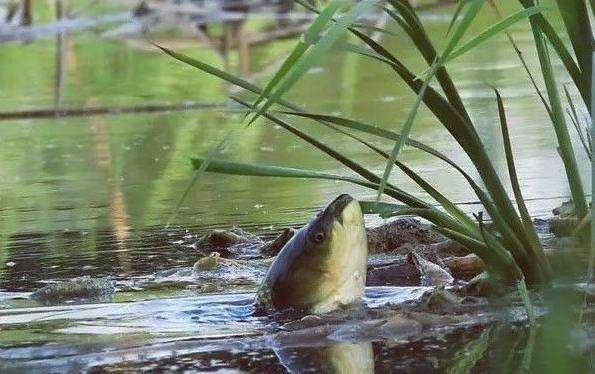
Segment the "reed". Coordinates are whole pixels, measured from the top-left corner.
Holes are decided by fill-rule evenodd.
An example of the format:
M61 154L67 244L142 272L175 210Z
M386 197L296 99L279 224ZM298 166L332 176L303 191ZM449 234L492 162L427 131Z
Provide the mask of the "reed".
M404 215L417 215L431 222L439 232L461 243L482 258L490 275L504 284L515 285L523 296L527 295L525 281L534 286L543 286L551 280L551 271L524 201L518 180L502 97L496 88L494 105L498 108L507 164L516 207L511 200L477 132L470 115L448 71L448 64L518 22L529 21L533 29L548 98L540 94L552 119L578 215L586 213L587 207L556 81L552 68L547 44L551 45L565 65L590 112L590 91L585 89L585 79L590 78L591 59L587 57L584 33L589 18L575 13L587 9L584 1L574 0L557 2L577 58L576 62L542 12L554 10L542 7L530 0L519 0L523 9L498 21L479 34L469 37L468 30L487 0L460 1L448 31L446 47L440 53L429 37L414 8L405 0L363 0L355 3L343 0L331 0L321 11L301 0L295 0L310 11L318 13L318 17L268 84L263 88L182 54L160 47L162 51L182 62L243 88L256 97L251 103L235 97L236 102L247 110L247 126L262 116L269 123L279 126L333 158L355 173L352 178L309 170L223 161L211 158L194 158L192 162L196 170L225 174L334 180L355 184L378 191L378 198L374 201L361 201L365 213L388 217ZM311 113L283 98L285 93L324 55L333 48L356 54L388 66L418 97L400 127L400 132L380 128L364 121L321 113ZM411 146L429 154L458 172L471 187L493 223L486 226L482 216L470 217L431 184L398 159L403 146ZM404 64L396 54L367 35L366 31L384 32L386 31L356 23L357 18L377 7L394 20L408 36L427 64L423 73L417 75ZM459 165L437 150L410 137L417 113L422 104L428 108L470 158L481 180L477 182ZM361 164L309 135L292 122L300 117L334 130L338 136L347 136L361 143L374 153L386 159L386 167L382 175L378 175ZM438 207L415 197L389 182L393 167L399 168L438 203ZM373 145L369 139L375 137L391 140L395 145L389 153ZM379 202L381 194L394 199L395 203ZM344 37L347 33L352 35L351 40ZM569 110L577 112L573 105Z

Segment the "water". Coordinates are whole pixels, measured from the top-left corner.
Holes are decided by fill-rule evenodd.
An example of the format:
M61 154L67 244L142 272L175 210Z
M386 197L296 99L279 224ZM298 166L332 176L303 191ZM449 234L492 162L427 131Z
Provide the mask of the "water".
M331 182L204 175L187 198L171 227L164 228L191 175L190 156L205 155L241 122L241 114L228 109L225 98L232 90L228 85L175 62L141 41L106 40L91 31L66 36L61 46L51 40L3 44L0 59L0 112L54 107L121 106L191 102L222 104L220 109L157 113L0 121L0 358L6 368L77 370L98 365L106 370L224 369L281 371L310 362L319 370L327 368L313 348L277 346L262 336L278 327L271 319L250 316L252 294L266 265L262 264L226 289L205 295L202 280L182 278L163 279L158 272L188 268L198 258L192 244L208 229L236 226L266 236L274 236L281 228L301 225L336 195L346 192L363 199L375 197L374 191ZM489 84L497 86L504 95L521 186L533 215L543 217L570 196L552 128L512 49L501 36L449 67L501 176L507 176L495 101ZM288 97L312 111L339 113L398 131L415 98L385 67L342 53L332 53L306 75ZM503 354L498 346L515 328L521 331L513 340L521 347L528 346L529 330L510 323L494 331L475 326L467 331L453 329L411 341L367 338L326 342L327 357L358 356L361 370L372 367L379 372L397 370L435 370L455 360L455 353L473 345L486 346L489 353L477 359L478 368L490 368ZM280 129L261 120L232 139L221 158L310 169L343 175L348 174L340 165ZM46 307L26 299L29 293L50 282L84 275L113 277L120 289L112 303ZM429 155L407 148L401 159L470 212L480 211L473 194L458 175ZM426 109L419 112L412 136L438 149L473 172L467 158ZM307 132L381 174L385 164L356 143L301 120ZM266 76L293 47L293 40L272 43L251 49L250 68L255 78ZM450 8L441 8L424 14L430 33L438 40L448 25ZM533 72L539 70L526 24L511 29ZM373 291L366 304L373 309L411 295L411 289ZM401 33L386 43L412 66L420 66L417 54ZM215 50L191 48L187 42L178 48L213 64L225 64ZM416 196L428 198L403 175L395 172L393 182ZM590 190L589 163L579 149L586 190ZM485 14L473 29L476 33L494 19ZM373 138L374 143L387 151L393 145ZM56 83L58 57L64 78ZM237 66L235 54L229 61L232 71ZM369 216L370 225L380 221Z

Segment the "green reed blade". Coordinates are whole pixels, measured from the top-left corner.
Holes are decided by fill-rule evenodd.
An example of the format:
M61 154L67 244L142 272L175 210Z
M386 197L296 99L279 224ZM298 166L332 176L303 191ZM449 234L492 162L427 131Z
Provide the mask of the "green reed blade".
M430 65L437 59L437 52L432 43L421 22L410 5L407 0L389 0L389 2L399 14L402 18L402 23L396 13L389 11L386 12L401 25L406 24L406 28L402 26L415 45L422 55L427 64ZM471 120L452 79L444 67L440 66L436 73L436 77L448 101L459 113L467 122L471 123ZM365 38L363 42L369 45ZM362 37L356 34L360 39Z
M557 4L575 54L578 65L582 73L582 79L584 83L590 84L592 76L592 61L593 49L595 41L593 38L593 30L590 23L589 16L585 0L556 0ZM590 95L584 99L591 114L590 101ZM589 89L587 94L592 95Z
M517 282L517 290L525 307L529 321L533 326L536 322L536 314L530 298L530 297L524 277ZM528 365L525 366L528 368Z
M311 137L288 123L269 113L262 115L273 122L277 125L287 130L325 153L352 170L367 180L377 185L380 181L379 177L369 170L332 148ZM389 190L385 193L392 197L413 206L428 208L432 206L398 188L389 184ZM231 98L251 110L256 110L252 105L238 98Z
M376 200L379 200L388 182L393 166L395 163L400 152L405 144L410 133L417 113L420 107L427 88L436 70L439 65L436 63L430 73L430 74L423 83L413 106L410 110L401 131L401 136L395 143L387 162L379 187Z
M310 26L296 46L277 71L273 77L265 87L263 92L253 105L258 106L261 102L263 100L268 97L271 92L289 72L295 65L297 61L307 50L311 44L311 39L319 36L330 20L339 9L346 4L344 0L333 0L330 4L326 6Z
M459 57L469 51L475 48L492 37L501 33L508 28L518 22L526 19L535 14L541 13L547 8L539 6L524 9L518 12L491 26L461 46L452 51L452 53L446 57L444 63L448 63Z
M571 54L566 47L562 39L548 20L541 14L534 14L530 19L534 35L539 30L542 32L551 44L560 59L579 90L584 101L588 108L590 108L589 98L590 96L590 81L587 81L583 75L580 68L574 60ZM520 0L519 1L523 7L528 8L535 6L535 0Z
M446 227L463 235L466 236L467 228L458 221L453 219L452 217L432 207L424 208L418 208L374 201L360 201L363 210L369 214L377 214L384 218L388 218L398 216L419 216L429 221L438 226Z
M451 32L463 9L468 3L468 1L462 0L458 2L457 7L452 17L447 30L446 35L449 35Z
M553 122L553 116L551 110L547 101L537 84L537 83L520 49L510 33L509 32L505 32L506 37L513 48L523 67L534 89L538 95L548 114L550 118ZM488 0L490 7L495 14L500 20L504 18L502 14L496 4L494 0Z
M583 218L587 213L587 204L580 176L576 159L568 130L557 84L547 45L541 32L540 26L537 22L537 18L531 17L531 23L535 44L552 111L553 119L553 125L558 142L560 155L564 164L566 173L570 188L572 197L578 216Z
M503 141L509 176L517 205L523 224L532 244L529 248L531 252L530 256L534 261L538 262L538 267L542 269L544 278L549 278L551 273L535 228L533 221L525 203L520 186L516 170L506 115L502 98L498 90L494 89L496 95L500 120Z
M591 159L591 151L589 143L587 141L580 125L580 121L578 116L578 112L575 106L571 96L566 85L563 85L564 91L571 110L567 110L570 119L573 124L585 151L588 157Z
M368 12L378 0L363 0L354 6L329 27L326 32L315 45L310 48L300 59L296 60L292 68L286 75L278 87L271 94L253 116L248 123L252 123L278 101L310 68L326 54L345 32L350 25L355 22L358 17ZM324 21L330 23L330 17ZM334 0L338 2L344 0Z
M476 230L476 226L471 218L455 204L447 198L422 177L400 161L396 161L395 164L401 170L421 188L445 209L445 211L467 228L467 234L473 236ZM341 133L357 141L375 152L386 159L390 158L388 154L372 144L359 137L331 125L326 125L336 131Z

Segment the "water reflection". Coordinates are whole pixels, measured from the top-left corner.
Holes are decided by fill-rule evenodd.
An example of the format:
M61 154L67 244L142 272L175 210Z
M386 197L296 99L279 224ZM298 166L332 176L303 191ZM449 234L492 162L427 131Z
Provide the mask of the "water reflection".
M237 337L229 339L214 338L209 340L191 339L159 339L143 344L147 337L132 331L121 329L112 331L108 328L102 328L106 335L94 338L93 342L85 337L84 327L79 330L81 341L75 346L56 343L51 346L12 348L0 351L0 370L84 370L89 369L113 371L148 370L160 371L175 370L233 370L274 373L299 372L351 373L436 372L454 373L487 372L518 373L539 373L543 371L589 373L589 352L577 353L567 347L550 357L538 354L539 350L552 345L552 341L547 340L541 327L529 327L521 325L501 324L489 327L468 327L438 332L407 341L333 342L318 346L306 345L282 348L272 347L259 337ZM117 332L122 337L116 342L110 341ZM0 343L7 340L4 332ZM29 339L36 339L33 333Z
M446 323L425 325L424 320L447 321L450 317L421 314L403 314L413 322L418 318L423 327L414 334L385 334L384 325L374 325L354 315L320 321L318 326L303 327L304 320L289 322L294 328L273 316L253 316L253 293L219 294L143 300L140 294L135 301L104 304L68 305L0 310L0 370L82 370L92 368L108 370L152 369L157 370L212 370L223 369L276 372L383 373L396 371L465 373L470 372L542 372L554 367L559 372L588 372L589 356L595 343L589 328L576 323L577 300L569 300L569 291L561 289L545 299L552 310L536 326L527 325L516 308L490 312L482 315L465 315ZM367 289L366 305L370 310L382 311L388 300L395 307L412 298L411 289L392 288Z
M354 373L369 374L374 373L374 355L371 342L363 342L361 343L343 343L319 347L307 347L289 348L274 350L281 364L291 373L322 372L331 374L346 373Z

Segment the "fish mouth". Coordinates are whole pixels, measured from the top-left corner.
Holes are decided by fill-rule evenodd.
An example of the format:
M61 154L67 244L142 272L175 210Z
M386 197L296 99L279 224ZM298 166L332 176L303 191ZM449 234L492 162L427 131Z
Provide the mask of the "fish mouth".
M331 202L325 210L323 214L326 216L331 217L337 220L341 223L343 223L343 212L346 207L355 200L353 197L348 194L342 194L336 198L333 202Z

